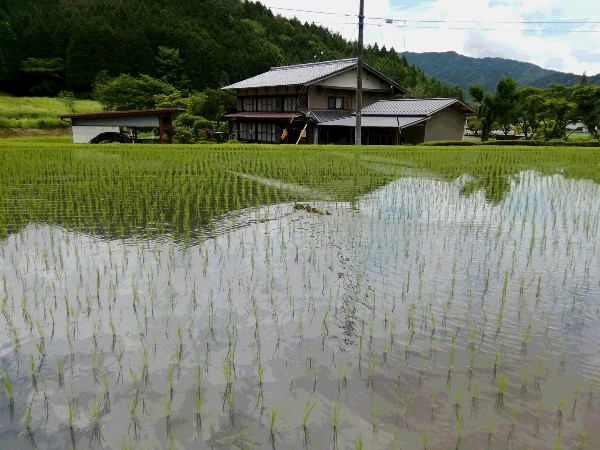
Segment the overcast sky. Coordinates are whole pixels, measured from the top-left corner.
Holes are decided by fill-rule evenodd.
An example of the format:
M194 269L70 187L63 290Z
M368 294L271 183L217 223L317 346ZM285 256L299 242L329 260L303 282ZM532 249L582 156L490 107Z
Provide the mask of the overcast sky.
M581 74L585 71L589 75L600 73L600 0L365 0L365 43L385 44L388 48L393 47L398 51L429 52L453 51L471 57L500 57L530 62L545 68ZM277 14L323 25L351 40L356 40L358 36L357 18L360 0L261 0L262 4L270 8ZM310 12L291 11L286 9L299 9Z

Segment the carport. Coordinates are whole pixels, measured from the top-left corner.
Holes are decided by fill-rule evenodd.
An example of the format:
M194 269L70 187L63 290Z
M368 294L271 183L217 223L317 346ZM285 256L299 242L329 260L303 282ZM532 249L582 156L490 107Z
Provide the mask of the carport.
M173 143L173 116L186 111L182 108L161 108L157 109L101 112L94 113L60 115L60 119L71 122L71 139L73 143L111 143L115 142L132 143ZM158 130L158 139L138 139L138 133L139 129L147 129Z

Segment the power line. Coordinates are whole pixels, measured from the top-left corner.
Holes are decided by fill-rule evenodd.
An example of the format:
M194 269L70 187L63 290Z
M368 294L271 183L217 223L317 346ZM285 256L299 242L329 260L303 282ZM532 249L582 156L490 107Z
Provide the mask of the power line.
M392 25L385 23L365 23L365 26L376 27L386 26L388 27L412 30L452 30L475 31L506 31L529 32L558 33L600 33L600 30L573 30L540 28L510 28L466 27L436 26L424 26L398 25ZM319 25L352 25L357 26L356 22L324 22L311 22L312 24Z
M388 17L373 17L365 16L365 19L369 20L373 20L399 22L426 23L460 23L483 24L527 24L554 25L552 24L563 25L591 25L600 24L600 21L586 21L564 20L538 21L495 21L483 20L479 21L475 20L430 20L408 19L395 19ZM358 17L354 14L324 11L320 11L300 9L277 7L272 6L268 9L275 10L308 13L314 14L333 15L348 17Z

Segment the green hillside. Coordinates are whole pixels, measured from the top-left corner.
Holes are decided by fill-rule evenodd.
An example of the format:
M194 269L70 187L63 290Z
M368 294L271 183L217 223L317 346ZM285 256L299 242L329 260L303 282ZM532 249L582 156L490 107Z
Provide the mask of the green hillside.
M125 73L134 76L141 74L178 80L180 89L199 91L209 88L216 88L258 74L274 66L315 61L316 54L322 60L355 56L357 46L325 28L276 15L258 2L235 0L46 0L0 0L0 90L19 95L54 95L67 88L81 96L88 96L98 75L112 77ZM462 97L461 90L427 77L422 70L411 66L392 49L372 47L365 52L367 62L413 92L415 96L441 96ZM161 47L170 51L159 53Z
M574 74L544 69L533 64L502 58L474 58L461 55L455 52L432 52L418 53L406 52L402 53L408 62L419 67L428 75L436 78L446 83L459 86L467 93L470 84L479 84L488 92L494 91L499 80L504 77L509 76L515 80L518 85L545 88L554 83L569 86L579 83L582 74ZM600 74L588 77L591 83L600 84Z

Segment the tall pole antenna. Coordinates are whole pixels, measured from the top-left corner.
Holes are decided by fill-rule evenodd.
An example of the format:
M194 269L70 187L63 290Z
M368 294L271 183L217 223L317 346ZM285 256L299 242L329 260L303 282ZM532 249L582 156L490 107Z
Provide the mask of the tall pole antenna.
M363 55L363 42L364 20L364 0L360 0L359 21L358 51L357 76L356 108L355 144L356 145L361 145L361 124L362 114L361 112L362 108L362 77Z

